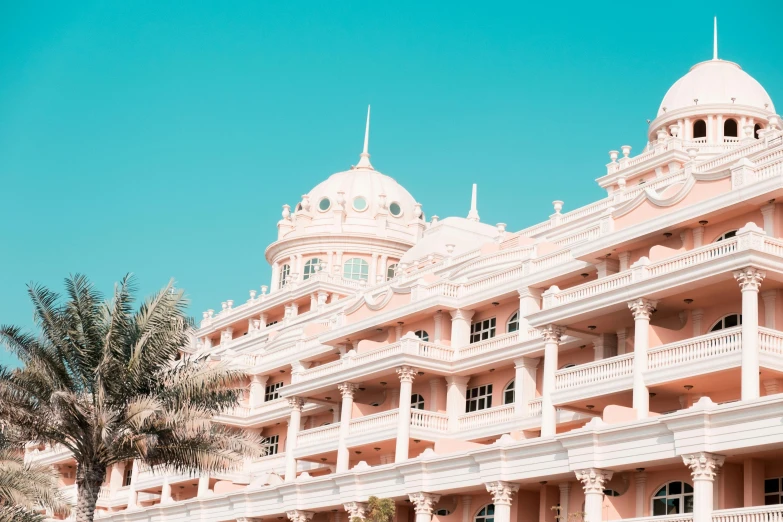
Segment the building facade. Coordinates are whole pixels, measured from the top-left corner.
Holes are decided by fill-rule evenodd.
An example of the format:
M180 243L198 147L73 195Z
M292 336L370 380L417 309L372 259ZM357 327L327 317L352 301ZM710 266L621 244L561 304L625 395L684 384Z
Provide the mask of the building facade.
M666 92L642 153L632 156L628 145L611 152L606 174L597 179L607 197L566 213L558 200L547 220L516 232L480 221L475 194L467 217L427 217L419 201L393 179L373 169L366 141L358 164L319 183L293 207L284 204L276 241L265 250L273 278L240 303L229 300L204 313L191 350L245 370L241 404L217 420L262 434L270 449L233 473L196 477L145 468L133 461L111 467L101 491L97 515L106 521L237 521L344 522L364 516L369 495L395 499L397 522L528 522L631 520L679 522L751 522L783 519L783 299L777 304L783 284L783 201L783 132L772 102L763 87L737 65L716 57L696 65ZM29 447L28 456L61 470L64 490L74 495L75 465L67 450Z

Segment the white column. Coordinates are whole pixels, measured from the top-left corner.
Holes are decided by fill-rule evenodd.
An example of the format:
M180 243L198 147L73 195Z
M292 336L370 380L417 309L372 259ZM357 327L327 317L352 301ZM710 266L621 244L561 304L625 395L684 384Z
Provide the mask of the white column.
M132 466L132 471L130 484L128 490L128 494L129 494L127 506L128 509L135 508L137 505L137 498L138 496L135 487L138 478L139 468L139 460L134 459Z
M440 495L421 492L419 493L409 493L409 499L414 505L416 517L414 522L431 522L432 512L435 505L440 500Z
M529 358L523 357L515 360L515 414L519 416L528 416L528 404L536 397L536 379L537 369L540 362L540 358Z
M601 522L603 517L603 502L605 485L611 478L614 472L595 468L589 468L587 469L579 470L575 472L578 480L582 482L585 498L585 510L584 522Z
M764 303L765 318L764 325L767 328L775 329L776 302L777 290L768 290L761 293L761 297Z
M704 229L702 226L692 229L693 245L694 248L702 247L703 243L703 237Z
M416 374L416 370L408 366L403 366L396 369L400 382L400 394L395 459L395 463L403 462L408 459L409 450L411 407L412 383Z
M438 377L429 380L430 387L430 398L429 411L438 411L440 403L440 392L443 387L442 380Z
M722 144L724 140L724 116L720 113L717 117L717 123L716 127L717 133L717 137L716 144Z
M541 330L544 341L544 357L542 403L542 421L541 436L544 437L554 436L556 432L556 410L554 405L552 396L555 390L555 375L558 365L558 347L565 328L554 325L548 325Z
M451 345L454 350L458 352L461 348L470 345L470 336L471 320L475 312L472 310L457 309L449 312L452 318Z
M637 420L647 418L649 414L649 392L644 380L643 375L647 368L647 353L649 346L649 326L650 318L657 305L657 301L640 298L628 303L629 308L633 314L635 323L634 334L633 401L633 407L636 411Z
M715 471L718 467L722 466L725 460L725 456L702 452L682 456L686 466L690 468L693 481L694 493L694 499L693 522L711 522L714 502L713 492Z
M349 522L351 522L356 518L364 520L366 516L367 507L367 503L363 502L349 502L344 504L344 508L348 513L349 517Z
M707 125L707 143L711 144L715 143L714 134L715 136L714 129L714 115L708 115L706 123Z
M113 465L111 469L109 486L110 488L110 498L114 498L114 496L119 488L123 486L124 475L126 466L126 462L118 462Z
M309 522L314 517L314 512L309 511L295 510L287 511L286 514L290 522Z
M741 328L742 342L741 399L745 400L754 399L760 397L759 382L759 357L758 334L758 297L760 284L765 277L766 273L750 266L733 273L740 286L742 294L742 324Z
M346 382L337 386L342 395L342 399L340 423L338 435L338 448L336 468L336 473L341 473L347 471L349 467L349 453L347 445L347 439L349 434L350 424L352 414L354 393L357 387L354 383Z
M627 328L622 328L617 330L616 334L617 336L617 354L622 355L626 353L626 349L627 345L626 341L627 337Z
M270 287L270 291L273 292L277 290L279 286L280 266L279 262L274 262L272 265Z
M704 309L695 309L691 312L692 324L692 334L694 337L702 335L702 321L704 314Z
M265 393L265 387L268 380L268 376L262 375L253 375L251 378L249 404L251 408L256 408L264 403Z
M207 496L210 494L209 483L209 475L205 474L199 476L197 488L197 498L202 498Z
M286 465L285 474L285 481L290 482L296 479L297 464L294 456L294 452L298 435L301 425L301 415L304 402L301 398L291 396L288 400L291 411L288 423L287 439L286 443L285 460Z
M567 482L559 483L560 496L559 494L559 522L569 522L569 499L570 495L571 483Z
M379 274L383 282L387 281L388 256L383 254L380 258Z
M169 481L168 474L163 475L163 482L161 492L161 497L160 504L168 504L173 502L171 494L172 489Z
M471 508L472 502L472 496L468 495L462 495L460 498L460 502L462 510L462 522L474 522L472 516Z
M491 494L495 509L494 522L511 522L511 504L512 496L519 490L519 485L514 483L499 481L493 481L485 484L488 492Z
M519 340L528 340L530 327L527 318L530 315L541 310L541 291L537 289L528 287L523 287L518 290L519 298Z
M377 253L373 253L371 256L370 268L369 279L369 286L376 284L376 277L378 273L378 257L379 257Z
M465 413L465 407L467 384L470 378L469 376L446 376L447 390L447 404L448 426L449 432L457 432L459 429L459 416Z
M640 518L645 516L645 506L647 502L646 490L647 474L643 471L635 474L635 517Z
M440 343L442 339L442 323L443 315L442 311L438 310L434 315L434 322L433 343Z

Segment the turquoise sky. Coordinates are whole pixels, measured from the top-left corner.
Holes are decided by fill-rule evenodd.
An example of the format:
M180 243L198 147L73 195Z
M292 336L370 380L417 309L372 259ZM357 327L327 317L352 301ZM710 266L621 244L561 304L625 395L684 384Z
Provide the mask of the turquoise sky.
M647 117L652 119L667 88L693 64L712 57L712 16L719 16L721 58L739 62L783 107L783 39L779 38L783 2L535 2L293 2L249 1L19 2L1 0L0 5L0 234L0 323L32 324L24 284L34 280L60 289L64 275L85 272L106 292L125 272L136 272L144 295L173 278L192 295L194 316L230 297L239 303L270 278L263 250L275 237L282 203L293 205L318 182L359 160L367 104L374 106L370 150L375 168L398 179L422 204L427 215L467 215L472 182L479 183L479 209L483 222L506 222L513 231L547 218L553 199L564 199L566 212L603 196L593 180L604 173L608 150L630 143L637 153L645 143Z

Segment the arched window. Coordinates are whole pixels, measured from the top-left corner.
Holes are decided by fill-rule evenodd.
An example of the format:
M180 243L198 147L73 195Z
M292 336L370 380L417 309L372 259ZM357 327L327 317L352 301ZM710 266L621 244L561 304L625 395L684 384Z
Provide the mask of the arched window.
M693 123L693 137L694 139L698 138L702 138L706 137L706 124L704 120L698 120Z
M742 318L741 314L734 313L725 316L720 319L711 327L709 331L712 332L721 330L741 325L742 323Z
M345 279L360 280L367 281L369 277L369 265L365 260L358 258L351 258L344 263L343 276Z
M563 369L572 368L576 366L577 365L573 363L569 363L564 365L559 369Z
M415 409L424 410L425 405L424 404L424 399L422 395L418 394L415 394L411 395L411 409Z
M423 330L418 330L414 332L414 335L424 342L429 342L429 335L427 331Z
M738 137L738 125L736 120L732 119L727 119L724 123L724 137Z
M504 389L503 394L503 405L512 404L515 402L515 380L511 380Z
M679 481L673 481L661 487L653 496L651 509L653 516L659 516L689 513L693 513L693 487L687 483Z
M754 127L754 138L759 139L759 132L762 128L761 125L757 124Z
M510 333L511 332L515 332L519 330L519 311L515 311L512 315L507 322L507 326L506 331Z
M397 263L393 263L393 264L388 265L386 272L386 279L387 281L395 278L397 274L398 265Z
M494 522L494 514L495 508L494 504L488 504L479 510L474 518L474 522Z
M716 237L715 242L722 241L731 238L735 237L737 233L737 230L730 230L721 235L717 238Z
M284 287L287 283L289 279L290 275L290 264L285 264L281 267L280 271L279 286L280 288Z
M434 514L438 516L447 516L451 514L451 513L449 510L445 509L439 509L435 511Z
M320 270L320 266L322 262L319 258L313 258L304 263L303 277L304 281L308 279L318 271Z

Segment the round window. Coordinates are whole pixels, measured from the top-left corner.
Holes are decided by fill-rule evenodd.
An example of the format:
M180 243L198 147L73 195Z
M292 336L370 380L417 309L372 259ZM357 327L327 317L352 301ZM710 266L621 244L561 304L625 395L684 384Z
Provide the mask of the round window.
M397 202L392 202L389 206L389 208L390 212L393 216L398 217L402 215L402 210L400 206Z
M327 197L323 197L319 202L319 210L323 212L328 211L331 206L331 202L329 198Z
M353 208L357 211L363 211L367 209L367 202L365 198L361 196L359 196L353 199Z

